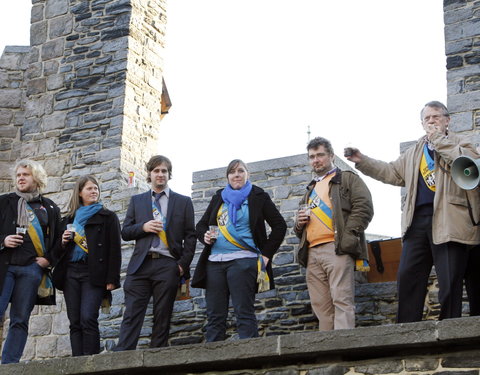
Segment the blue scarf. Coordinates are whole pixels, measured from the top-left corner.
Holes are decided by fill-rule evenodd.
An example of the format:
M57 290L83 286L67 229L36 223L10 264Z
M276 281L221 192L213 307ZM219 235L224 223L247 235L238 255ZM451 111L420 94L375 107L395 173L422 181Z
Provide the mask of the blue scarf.
M85 231L84 227L88 220L100 210L104 206L100 203L96 203L86 206L80 206L75 213L75 217L73 223L76 232L80 234L82 237L85 236ZM87 254L76 244L72 255L71 261L75 262L85 258Z
M224 189L221 194L223 200L228 206L228 213L229 217L234 225L236 225L237 215L236 217L237 211L241 206L250 193L252 189L252 185L248 179L244 186L240 189L236 190L232 188L229 183Z

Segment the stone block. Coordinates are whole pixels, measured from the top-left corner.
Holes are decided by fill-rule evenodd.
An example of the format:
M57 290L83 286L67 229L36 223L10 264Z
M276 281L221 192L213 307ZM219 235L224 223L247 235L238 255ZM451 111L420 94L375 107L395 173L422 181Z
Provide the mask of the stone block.
M59 89L63 87L64 85L64 76L61 74L55 74L47 76L46 85L47 89L51 91Z
M403 367L402 360L398 359L399 360L393 360L383 361L380 363L371 363L364 365L355 366L355 371L367 375L382 374L386 374L399 373L403 371Z
M38 150L39 154L44 155L49 155L55 151L55 144L56 140L54 139L46 139L44 140L39 142L39 148Z
M62 336L58 336L57 340L56 357L66 357L71 355L71 351L70 336L68 335L60 335Z
M263 374L268 375L298 375L299 373L297 369L296 369L290 368L292 369L288 369L276 370L267 371ZM311 374L311 371L309 371L308 374L309 375ZM322 373L317 373L320 374L324 374Z
M274 191L273 198L277 200L281 199L285 199L288 198L292 189L291 187L287 186L281 186L279 187L274 189Z
M294 257L293 253L278 253L274 256L273 261L273 265L283 265L293 263L294 259Z
M67 0L50 0L46 3L45 12L45 16L47 19L56 17L62 15L66 14L69 8L69 1Z
M30 45L35 46L40 46L47 41L47 29L48 25L46 21L39 21L41 22L32 23L32 24L30 28Z
M18 130L18 128L14 126L4 126L0 127L0 137L3 138L12 138L12 139L16 137Z
M346 367L339 365L330 365L324 367L309 369L307 375L342 375L347 373L351 370L347 367Z
M437 358L406 358L405 361L405 370L409 372L423 372L432 371L436 370L439 366L440 362ZM445 366L448 367L450 366Z
M48 176L63 176L65 169L66 162L65 158L61 157L57 157L59 158L51 159L52 158L46 159L43 163L43 165L46 171Z
M299 204L300 199L292 199L288 200L283 200L280 205L280 210L281 212L290 211L294 211L298 210Z
M27 144L22 144L21 155L22 158L32 158L37 155L38 155L38 144L36 143L29 143Z
M10 110L1 110L0 108L0 125L7 125L11 123L13 116L13 112ZM0 96L1 94L1 89L0 91ZM2 129L4 128L6 127L2 127Z
M29 334L32 336L40 336L47 335L51 333L52 325L52 317L50 316L32 316L30 320L29 327Z
M36 340L37 339L29 336L26 343L21 359L25 361L26 360L31 360L35 358Z
M36 358L51 358L55 357L56 353L57 343L57 336L38 336L36 339Z
M62 39L57 39L55 40L43 43L41 47L41 54L42 60L48 60L59 57L63 56L64 48L64 43Z
M49 39L53 39L68 35L72 32L73 28L73 21L71 15L66 15L49 20Z
M4 109L7 108L11 108L13 109L20 108L22 101L22 94L21 90L17 89L4 89L0 90L0 108Z
M69 322L66 311L63 311L53 315L53 329L52 333L55 335L64 335L69 334Z
M461 318L453 319L449 319L443 320L438 322L438 339L443 342L447 342L452 340L461 338L466 341L471 340L476 340L480 335L480 317L474 316L476 317Z
M45 4L35 4L32 6L31 13L31 20L30 20L32 24L40 21L43 19L44 5Z

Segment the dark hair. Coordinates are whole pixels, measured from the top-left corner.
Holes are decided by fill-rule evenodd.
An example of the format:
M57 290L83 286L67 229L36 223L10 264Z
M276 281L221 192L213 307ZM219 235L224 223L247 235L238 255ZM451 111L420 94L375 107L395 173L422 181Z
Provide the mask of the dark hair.
M450 116L449 112L446 106L442 103L438 101L431 101L427 103L426 103L422 109L420 115L421 115L421 119L423 122L423 113L426 107L436 108L442 110L442 114L447 117L451 117Z
M146 164L147 178L147 182L151 183L150 172L154 169L159 165L163 163L165 163L167 167L169 175L168 178L171 179L172 177L172 164L170 160L166 157L162 155L155 155L150 158L150 159Z
M310 140L307 146L307 152L312 149L316 149L320 146L323 146L327 152L331 155L333 155L334 151L330 141L325 138L321 137L315 137L314 139Z
M228 174L232 172L231 171L239 165L239 164L243 166L248 173L248 169L246 164L240 159L233 159L228 165L226 169L226 175L228 179Z

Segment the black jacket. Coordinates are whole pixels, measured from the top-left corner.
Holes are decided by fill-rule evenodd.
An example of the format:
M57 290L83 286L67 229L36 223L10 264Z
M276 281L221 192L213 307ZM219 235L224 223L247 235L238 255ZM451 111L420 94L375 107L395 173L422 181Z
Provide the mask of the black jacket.
M3 288L3 285L12 254L16 250L13 248L4 247L4 240L9 235L15 234L16 230L18 213L17 211L19 196L14 193L9 193L0 196L0 293ZM47 230L48 236L45 244L46 248L46 252L45 256L53 266L55 262L53 251L54 246L60 234L60 211L56 204L50 199L41 196L41 201L47 212L48 218L48 226ZM55 296L43 298L38 298L36 304L55 304Z
M191 198L174 192L170 188L167 213L167 223L166 234L169 246L169 250L171 254L184 271L185 280L190 278L190 264L194 255L196 242L194 220L194 210ZM134 274L142 264L151 246L155 234L143 231L143 224L153 219L151 190L141 194L135 195L131 198L121 232L123 240L127 241L136 240L135 247L127 269L127 274L130 275Z
M104 287L109 283L113 283L117 289L120 285L121 251L120 225L117 215L112 211L102 208L88 220L85 226L85 231L88 249L88 258L89 280L92 285ZM59 260L53 272L53 279L54 285L58 290L63 290L66 272L74 247L74 243L72 240L63 248L60 240L54 250L55 254ZM73 218L69 217L65 217L62 221L61 232L65 231L66 225L73 222Z
M270 259L266 267L270 280L270 288L273 289L274 285L271 260L281 244L284 238L286 231L286 224L284 219L267 193L262 189L254 185L248 197L250 228L254 242L263 255ZM206 211L196 226L196 233L198 240L202 242L205 246L198 261L194 274L191 285L197 288L205 288L206 284L206 264L211 251L211 245L205 244L204 239L205 232L209 229L209 225L217 225L217 213L223 201L221 196L222 188L213 196ZM268 238L266 232L265 221L269 224L272 230Z

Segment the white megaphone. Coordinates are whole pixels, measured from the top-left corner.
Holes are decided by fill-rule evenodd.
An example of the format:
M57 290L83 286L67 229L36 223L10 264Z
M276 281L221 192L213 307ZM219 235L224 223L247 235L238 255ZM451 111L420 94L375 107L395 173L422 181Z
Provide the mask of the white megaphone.
M454 161L451 168L451 174L452 178L457 185L463 189L469 190L476 188L480 181L480 159L474 159L468 156L458 156Z

